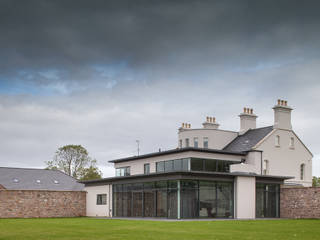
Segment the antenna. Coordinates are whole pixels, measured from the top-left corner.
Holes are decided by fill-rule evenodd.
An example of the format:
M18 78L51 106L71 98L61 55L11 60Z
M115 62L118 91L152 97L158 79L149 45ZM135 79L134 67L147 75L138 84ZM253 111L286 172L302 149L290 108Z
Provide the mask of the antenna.
M137 153L139 157L140 149L140 140L136 140L137 146Z

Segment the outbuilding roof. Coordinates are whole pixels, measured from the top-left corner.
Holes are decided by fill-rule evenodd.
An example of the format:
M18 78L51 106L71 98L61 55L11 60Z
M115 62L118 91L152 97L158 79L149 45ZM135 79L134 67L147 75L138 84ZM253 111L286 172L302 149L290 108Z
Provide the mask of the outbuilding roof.
M12 190L40 190L63 191L83 191L84 185L80 183L75 179L58 170L35 169L27 168L18 168L0 167L0 183L5 189Z
M266 136L273 130L273 126L267 126L269 127L258 128L249 130L242 135L240 135L237 137L225 147L224 148L223 150L227 151L244 152L250 151L254 146Z

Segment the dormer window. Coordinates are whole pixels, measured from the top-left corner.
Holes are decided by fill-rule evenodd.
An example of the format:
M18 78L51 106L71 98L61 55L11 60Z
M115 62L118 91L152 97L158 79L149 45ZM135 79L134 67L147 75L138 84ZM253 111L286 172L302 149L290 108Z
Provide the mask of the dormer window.
M294 147L294 138L292 136L290 139L290 148L293 149Z
M280 137L278 134L275 138L275 145L276 147L280 147Z

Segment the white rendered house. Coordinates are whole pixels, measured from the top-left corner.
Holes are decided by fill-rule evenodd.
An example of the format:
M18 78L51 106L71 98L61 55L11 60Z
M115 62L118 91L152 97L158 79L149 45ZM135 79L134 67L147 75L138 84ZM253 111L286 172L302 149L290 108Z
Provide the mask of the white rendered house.
M116 177L84 182L86 186L87 196L87 216L133 217L192 218L247 218L280 217L279 197L280 185L291 185L312 186L312 154L294 132L291 123L291 110L286 101L279 100L273 108L274 112L274 125L256 129L256 116L251 109L245 108L240 115L240 128L239 132L220 130L215 118L207 117L202 128L193 128L187 123L182 124L178 132L178 147L170 150L109 161L115 164Z

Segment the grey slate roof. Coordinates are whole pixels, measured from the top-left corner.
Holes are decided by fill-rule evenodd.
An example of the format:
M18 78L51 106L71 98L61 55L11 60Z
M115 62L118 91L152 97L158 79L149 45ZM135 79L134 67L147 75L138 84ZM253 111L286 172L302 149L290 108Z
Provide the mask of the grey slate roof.
M77 180L67 175L60 171L56 170L35 169L23 168L16 168L0 167L0 184L5 188L9 190L41 190L64 191L79 191L83 190L84 186L83 184L77 182Z
M251 150L255 145L273 130L273 126L269 126L267 127L259 128L255 129L251 129L242 135L240 135L227 145L223 150L228 151L232 151L243 152Z

